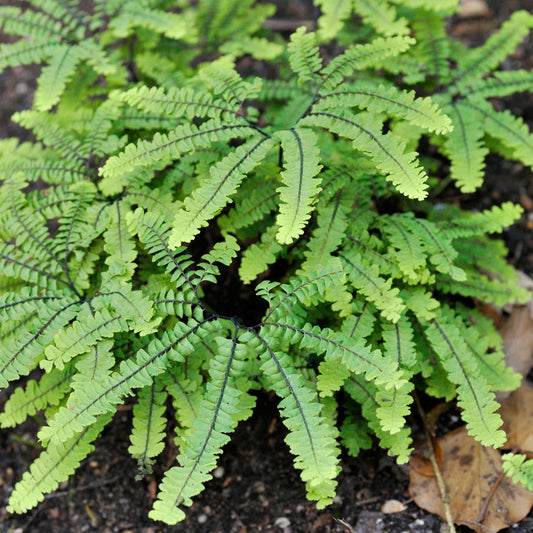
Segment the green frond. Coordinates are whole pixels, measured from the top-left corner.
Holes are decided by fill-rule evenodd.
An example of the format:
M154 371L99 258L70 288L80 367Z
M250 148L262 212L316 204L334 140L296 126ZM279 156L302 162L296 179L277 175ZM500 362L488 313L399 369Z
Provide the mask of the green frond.
M73 76L78 63L87 57L87 52L81 47L66 45L61 45L56 48L55 53L49 60L47 65L43 67L38 82L38 86L34 98L34 107L39 111L47 111L57 104L67 84Z
M93 451L94 447L92 443L111 419L111 414L104 414L97 417L93 424L64 442L51 443L31 465L29 471L25 472L22 478L16 485L10 497L8 508L9 512L23 513L34 507L40 502L44 500L44 495L57 489L60 482L65 481L74 473L83 459Z
M333 1L323 0L316 0L315 5L320 6L321 15L318 19L318 27L317 34L321 41L328 41L336 37L343 26L346 19L348 19L352 11L352 0L337 0Z
M320 84L320 93L329 92L333 90L355 71L367 68L371 68L382 65L387 59L395 57L408 49L415 42L412 38L405 36L394 36L386 38L378 37L368 44L357 44L350 47L342 54L334 58L322 71L323 79Z
M162 451L164 447L165 432L167 420L165 416L166 409L165 404L167 393L161 390L161 386L156 386L155 382L149 386L142 388L137 395L138 400L133 409L132 430L130 436L131 445L127 450L138 463L140 476L151 473L153 463L155 459Z
M281 174L281 178L284 185L278 189L281 201L280 210L276 220L279 229L276 238L282 244L289 244L303 233L306 224L311 214L313 204L320 185L320 180L314 177L320 172L322 167L319 163L319 149L317 145L318 138L314 132L306 128L301 128L278 132L275 135L280 138L283 152L285 167Z
M278 258L281 253L286 247L280 243L276 238L276 234L278 233L278 229L276 225L272 225L267 230L262 233L260 241L252 244L243 251L241 262L239 268L239 276L243 283L249 283L256 279L258 275L267 270Z
M351 206L351 198L340 190L333 199L333 201L322 207L317 207L317 226L307 244L305 252L306 259L302 265L302 269L306 270L327 262L330 254L338 249L345 237L347 224L346 218Z
M49 421L49 425L42 428L38 435L42 442L59 441L64 442L94 423L98 414L112 412L118 404L122 402L124 396L130 394L133 389L145 387L151 385L153 378L165 372L169 358L175 361L183 361L184 357L192 352L194 348L188 337L193 335L200 326L192 319L188 325L179 321L173 329L162 334L160 338L153 339L145 349L140 349L132 359L122 361L119 371L110 376L105 374L92 382L90 387L80 388L70 395L66 406L60 407L53 418Z
M72 365L69 365L61 370L55 369L50 372L43 375L38 382L34 380L30 380L26 382L25 387L17 387L5 404L4 410L0 415L0 424L2 428L13 427L21 423L29 416L35 414L38 410L43 410L50 405L58 405L62 399L69 391L71 379L74 373Z
M246 124L225 124L215 119L198 126L186 123L166 134L157 133L151 141L140 141L135 145L130 143L120 155L109 158L104 166L99 169L99 173L103 178L98 186L104 194L111 195L121 192L126 184L130 174L140 167L152 166L156 164L167 163L189 152L208 147L216 141L225 140L248 135L254 131Z
M9 382L27 374L34 369L43 357L46 346L51 342L54 335L64 328L77 314L77 310L74 306L79 305L77 301L67 303L62 299L48 301L46 306L38 306L39 319L31 329L25 331L18 336L12 346L0 346L0 387L6 387Z
M458 0L441 0L438 2L434 2L426 0L389 0L395 4L411 8L422 8L428 10L434 10L438 12L450 14L458 10L459 9Z
M307 494L310 499L317 500L317 507L322 508L330 503L335 493L336 477L340 470L338 459L340 452L336 441L337 431L322 418L320 404L312 399L317 394L292 367L289 356L270 347L267 341L260 337L264 350L261 356L261 369L268 386L282 397L279 407L289 433L285 440L295 458L295 468L302 470L301 477L306 484Z
M522 118L514 115L508 110L501 112L496 112L489 103L481 101L475 101L467 100L464 105L477 114L482 120L482 126L487 134L501 141L503 145L512 151L514 158L521 160L523 163L533 168L533 135Z
M384 215L382 218L384 222L382 230L390 241L390 246L388 249L388 254L393 256L399 269L410 280L415 281L419 279L420 271L426 268L426 263L427 259L424 251L422 235L412 231L400 223L400 219L410 216L407 214L396 214L394 215Z
M363 260L358 252L354 250L343 250L338 256L343 260L350 282L356 290L361 292L365 297L377 307L384 317L394 322L400 318L400 315L405 306L402 300L399 296L399 289L392 286L392 279L380 277L379 270L375 264L370 264Z
M458 281L462 281L466 279L466 273L460 268L454 264L458 254L451 243L451 239L440 230L438 225L428 220L414 217L415 216L406 216L402 217L398 217L397 221L405 228L419 236L423 247L426 251L430 262L436 267L439 272L448 274L454 279Z
M459 58L457 72L451 83L456 91L465 89L468 93L468 84L475 80L480 78L485 74L499 65L507 56L513 52L518 44L530 31L533 26L533 15L525 11L515 11L507 21L503 23L499 31L490 36L487 40L484 45L473 49L463 56Z
M507 476L511 477L514 483L518 483L523 487L530 491L533 491L533 459L528 459L528 455L524 454L519 454L509 453L502 456L503 464L502 466L503 470Z
M343 84L340 90L320 95L313 107L313 112L335 108L339 109L343 107L358 107L372 112L381 113L406 120L411 124L418 126L428 131L439 134L451 132L452 128L451 121L429 97L421 98L416 98L414 91L407 92L392 86L387 87L370 82L362 81L355 84Z
M210 175L192 195L186 198L182 209L176 213L172 231L169 240L169 245L172 249L192 240L199 231L203 227L224 208L244 177L260 163L274 144L273 140L267 137L255 138L240 146L234 151L221 160L210 169Z
M289 59L292 70L298 74L298 79L299 83L303 83L307 81L313 81L317 87L319 74L322 68L322 60L319 53L319 49L316 43L316 39L315 34L307 31L303 25L291 35L291 39L288 45Z
M109 29L113 32L116 37L123 38L127 37L132 33L134 28L146 28L154 31L172 39L179 39L186 36L190 42L192 36L190 35L191 27L188 23L189 21L182 15L168 11L159 10L152 7L144 6L140 3L127 3L122 5L120 11L110 19L110 24Z
M235 387L235 379L238 374L237 367L241 364L244 353L244 345L237 344L237 330L233 340L221 339L218 354L211 360L210 367L211 380L207 383L203 399L198 409L198 416L191 427L182 438L179 458L180 466L176 466L167 471L161 483L158 498L149 514L152 519L162 520L173 525L185 517L180 505L190 506L192 502L191 497L199 493L204 487L204 483L212 478L210 472L215 468L217 459L223 446L229 441L228 433L235 428L241 412L245 395Z
M422 199L427 195L426 174L418 162L417 154L413 152L409 153L404 152L404 143L389 133L384 136L381 132L381 124L377 128L375 117L364 112L355 114L339 109L332 109L327 112L323 111L313 112L299 122L303 125L315 125L326 129L333 133L352 140L354 149L362 152L370 157L378 169L385 173L387 180L392 182L399 192L411 198Z
M462 337L461 333L447 318L447 314L452 314L450 310L442 308L443 312L425 329L425 334L433 347L447 373L448 379L457 385L458 404L463 410L462 417L466 422L468 431L484 445L498 447L504 444L506 439L505 433L500 429L502 422L500 417L496 412L499 406L488 386L486 380L481 377L474 357Z
M237 104L242 107L245 100L255 98L260 93L262 84L261 78L255 77L251 81L243 80L241 76L237 71L235 67L235 58L231 56L223 56L213 61L205 64L199 69L198 80L202 85L210 88L216 94L220 94L225 101L231 104Z
M484 145L482 140L484 132L483 133L482 116L461 102L458 103L446 109L452 119L454 131L446 139L443 146L444 151L451 161L450 172L451 177L456 181L457 185L462 192L473 192L482 185L484 176L485 158L489 151Z
M139 86L118 95L120 99L132 106L147 112L171 118L187 117L189 120L195 117L224 118L234 118L238 115L240 108L237 102L228 102L214 97L210 94L196 88L173 88L166 90L164 88Z
M411 52L415 59L423 63L425 69L429 75L433 76L438 83L443 83L449 80L450 74L450 69L449 58L450 54L449 47L449 40L446 33L445 21L440 13L426 11L422 11L419 17L415 20L413 25L414 35L417 41L417 46L412 49Z
M493 72L489 78L472 81L467 89L462 93L470 99L486 99L506 96L518 92L528 91L533 92L533 72L522 70L514 70L512 71L499 71Z
M6 6L0 7L0 26L4 34L13 35L20 35L25 37L25 40L30 40L34 42L41 39L50 41L51 39L64 38L65 34L61 31L62 27L61 23L48 15L44 13L28 10L23 11L16 7Z
M402 35L407 35L410 31L407 20L402 17L398 17L397 9L386 0L353 0L353 10L362 18L363 22L370 25L377 33L385 36Z
M220 216L217 220L218 225L222 231L238 232L241 228L253 225L258 222L271 212L276 209L278 196L276 192L277 181L268 177L275 176L278 172L278 167L267 163L263 162L260 168L242 184L239 190L239 198L235 200L235 206L225 215ZM260 174L263 171L267 171L264 180Z

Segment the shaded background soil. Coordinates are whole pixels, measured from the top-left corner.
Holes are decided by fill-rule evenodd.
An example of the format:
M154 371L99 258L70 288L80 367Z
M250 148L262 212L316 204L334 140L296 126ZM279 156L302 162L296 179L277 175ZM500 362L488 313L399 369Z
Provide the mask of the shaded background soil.
M8 496L15 483L39 452L34 445L38 424L32 419L14 430L0 430L0 533L75 533L84 532L113 533L203 532L218 533L249 533L269 531L283 533L347 533L402 532L439 533L446 530L442 520L421 510L409 499L407 467L398 465L379 448L362 453L357 459L343 457L336 502L324 510L317 510L314 504L306 500L304 486L292 465L291 457L284 441L285 431L277 412L275 398L260 393L254 417L240 424L225 451L212 479L187 513L187 519L176 526L165 526L147 519L147 515L156 493L157 482L175 460L176 450L169 436L165 453L157 464L153 474L139 481L135 481L136 463L128 455L131 405L121 406L112 422L97 441L95 451L82 464L75 475L34 510L23 516L9 515L5 509ZM495 156L489 156L486 182L482 189L466 199L469 206L482 208L507 200L521 203L525 210L522 220L503 235L510 249L509 261L533 276L533 183L531 170ZM17 67L0 74L0 137L25 136L24 132L8 120L13 112L30 106L38 67ZM490 13L470 18L454 18L449 31L469 44L478 45L518 8L533 11L533 0L487 1ZM308 2L302 0L280 1L276 18L286 21L307 20L314 18ZM533 130L533 94L520 94L504 100L500 103L524 118ZM533 37L529 36L506 63L505 68L533 68ZM383 514L380 509L384 501L396 499L407 504L407 510L396 514ZM533 530L533 513L506 532L529 533ZM449 201L466 200L450 189L446 194ZM0 409L8 396L8 390L0 393ZM0 4L15 4L4 0Z

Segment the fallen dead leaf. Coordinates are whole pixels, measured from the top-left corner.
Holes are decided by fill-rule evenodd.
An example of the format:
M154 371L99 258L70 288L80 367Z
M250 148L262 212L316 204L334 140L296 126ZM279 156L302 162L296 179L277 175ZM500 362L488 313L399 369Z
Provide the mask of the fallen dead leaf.
M517 449L517 451L525 453L533 453L533 386L527 382L524 382L519 389L516 390L503 402L499 412L504 422L503 428L507 435L507 441L504 447Z
M463 18L484 17L489 17L492 13L487 4L485 0L460 0L460 6L459 17Z
M417 441L414 450L409 459L409 466L422 475L430 477L434 477L435 473L430 458L430 452L429 447L426 441ZM439 467L442 465L443 455L440 445L437 439L433 439L433 446L436 460Z
M407 509L407 506L403 503L395 499L391 499L386 501L381 507L381 512L385 514L392 514L401 512Z
M441 468L441 472L450 500L449 504L452 516L456 523L464 523L479 533L484 533L488 528L496 532L526 517L533 504L533 493L522 488L502 475L502 462L500 453L492 448L485 447L468 435L464 427L451 432L439 439L444 458ZM435 478L422 475L409 466L410 483L409 492L418 506L444 518L444 510L439 491Z

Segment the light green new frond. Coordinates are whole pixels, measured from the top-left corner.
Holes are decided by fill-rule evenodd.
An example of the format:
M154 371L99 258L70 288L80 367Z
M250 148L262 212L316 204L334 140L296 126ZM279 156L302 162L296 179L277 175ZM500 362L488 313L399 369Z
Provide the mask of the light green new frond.
M405 306L402 300L399 296L399 289L392 286L392 279L380 277L380 273L378 268L375 264L371 264L364 262L359 253L353 250L344 250L338 256L343 260L343 264L352 285L372 302L384 317L394 322L398 321Z
M0 45L0 71L9 66L22 65L38 63L46 59L55 52L56 48L61 47L60 42L27 42L22 39L14 43L4 44Z
M241 262L239 268L239 276L243 283L249 283L256 279L258 275L267 270L267 268L275 262L285 246L279 243L276 237L278 230L277 225L272 225L267 230L262 233L260 241L252 244L243 251Z
M238 40L225 42L220 48L220 52L237 57L243 56L248 54L259 60L274 60L284 51L284 47L281 43L272 42L270 39L258 37L247 37L240 35L239 36Z
M315 177L320 171L322 167L319 163L319 149L317 145L318 138L314 132L306 128L300 128L287 131L277 132L276 136L280 138L283 151L284 163L284 169L281 174L282 181L284 186L278 189L281 202L279 214L276 221L279 228L276 238L282 244L289 244L303 233L304 228L311 214L313 204L320 185L321 180Z
M56 48L55 53L43 68L39 79L37 89L35 93L34 102L35 109L39 111L47 111L58 103L67 83L69 82L73 75L79 62L87 57L87 53L82 47L76 46L63 45Z
M3 412L0 415L0 423L1 427L14 427L18 424L22 423L27 417L34 414L50 405L57 405L68 391L73 373L72 364L61 370L54 369L50 372L43 375L38 382L34 380L27 381L24 388L18 386L5 404Z
M55 20L46 14L28 10L21 11L18 7L4 6L0 7L0 23L3 33L11 35L23 35L26 41L45 40L51 41L65 36L61 30L61 23L57 20Z
M285 439L294 457L294 466L301 471L301 478L306 484L308 497L317 501L317 507L322 508L330 503L335 494L336 480L339 471L338 458L340 451L336 441L337 431L322 418L320 404L316 400L316 393L293 368L288 355L274 350L261 338L264 350L261 356L261 369L270 389L282 397L279 407L289 433Z
M51 443L30 466L30 470L24 473L22 478L16 485L10 496L8 512L23 513L35 506L44 499L44 494L52 492L58 487L60 482L65 481L73 474L83 459L93 451L94 447L92 443L111 419L111 414L104 414L95 419L93 424L64 442Z
M214 97L210 94L199 89L187 87L181 88L176 87L165 90L164 88L139 86L117 96L129 105L145 111L170 118L178 118L184 116L191 120L196 117L225 118L235 118L240 110L237 102L228 102Z
M473 49L463 56L459 57L457 74L452 81L455 89L461 91L465 88L468 93L468 84L474 80L481 78L483 75L496 67L510 54L514 51L519 42L528 34L533 26L533 14L523 11L515 11L507 21L503 23L499 31L489 37L484 45Z
M386 0L353 0L354 8L355 12L360 15L363 21L371 26L378 33L386 36L401 35L407 35L410 31L406 19L398 16L396 9Z
M352 0L316 0L314 4L320 6L320 10L321 14L318 20L318 27L317 34L321 41L326 41L326 42L336 37L343 26L346 19L350 16L352 9Z
M261 91L262 79L258 77L253 78L252 81L244 81L235 68L235 58L231 56L223 56L215 60L202 66L199 70L199 80L202 86L210 87L215 94L219 94L225 101L233 105L237 104L241 107L245 100L253 98Z
M242 145L221 160L210 169L210 174L192 194L185 199L182 209L176 214L171 234L169 240L169 247L173 249L184 243L190 242L194 238L201 228L207 225L211 219L223 209L237 189L240 183L249 172L261 162L274 144L273 140L267 137L255 138Z
M160 162L169 162L180 157L185 153L208 147L214 142L249 135L253 130L247 124L224 124L217 120L211 120L198 126L187 123L166 134L157 133L151 141L140 140L136 145L130 143L120 155L109 158L105 165L98 170L103 179L98 186L106 194L112 195L121 192L129 178L129 174L140 167L150 166Z
M381 67L384 62L389 58L395 57L408 49L415 42L412 38L405 36L396 36L385 38L379 37L368 44L359 44L353 45L342 54L336 57L323 69L322 74L324 78L320 85L320 93L330 92L343 82L345 78L349 77L357 70L375 67Z
M429 97L417 98L414 91L401 90L393 86L375 85L377 84L362 81L352 85L344 84L340 89L331 93L321 95L313 107L313 111L317 111L330 108L357 107L373 112L382 113L406 120L411 124L418 126L428 131L440 134L450 132L452 127L450 118L443 114L437 104Z
M172 12L155 9L152 7L145 7L140 3L135 2L122 4L118 14L110 18L110 29L118 38L124 38L130 35L134 27L141 27L153 30L172 39L179 39L188 35L193 28L184 16Z
M496 112L489 103L481 101L474 101L467 100L464 105L483 118L482 126L487 134L501 141L503 145L512 151L514 158L533 168L533 135L524 121L521 117L513 115L510 111Z
M506 438L505 433L500 429L502 422L500 417L496 412L499 407L485 379L480 376L474 356L465 343L459 330L441 314L425 330L426 335L447 373L448 379L457 385L458 404L463 410L462 418L466 421L468 431L484 445L498 447L504 445ZM446 313L450 311L443 309Z
M489 151L484 145L482 140L484 132L483 131L482 116L459 101L456 105L445 108L452 119L454 131L446 137L443 148L445 153L451 161L450 174L462 192L472 192L479 188L483 182L485 165L484 160Z
M518 483L531 492L533 489L533 459L528 459L527 454L519 454L509 453L503 456L503 464L502 466L503 470L507 476L511 477L514 483Z
M317 125L352 141L354 149L367 154L372 160L378 169L385 173L388 181L392 182L399 192L411 198L422 199L427 195L427 177L423 169L419 164L415 152L404 152L404 143L389 133L384 136L381 132L381 125L376 127L376 117L363 112L356 115L339 109L333 109L327 112L323 111L311 113L299 123L303 125Z
M164 449L166 432L165 432L167 420L165 416L165 404L167 393L161 390L161 386L154 383L140 390L137 396L138 400L133 409L132 430L130 436L131 445L129 446L128 450L131 455L138 463L140 476L151 473L154 460Z
M322 68L322 60L319 53L319 49L316 43L316 38L314 32L307 32L306 28L302 26L295 31L291 36L291 40L288 45L289 59L292 70L298 74L298 80L301 84L307 81L313 81L316 86L318 86L319 73Z

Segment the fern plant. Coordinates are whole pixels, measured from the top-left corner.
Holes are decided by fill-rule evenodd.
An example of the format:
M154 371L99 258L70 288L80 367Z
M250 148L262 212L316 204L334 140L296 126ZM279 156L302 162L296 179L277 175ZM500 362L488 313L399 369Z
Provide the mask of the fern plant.
M387 79L382 71L411 64L425 46L402 30L379 36L374 23L360 34L365 36L325 64L317 44L327 38L320 21L318 34L298 28L286 46L274 35L265 49L260 22L273 11L269 6L207 1L197 2L96 2L93 13L81 13L76 3L33 1L34 12L0 8L6 29L33 37L2 47L3 65L45 60L33 110L19 112L13 119L34 133L33 143L0 140L1 210L0 387L23 378L0 414L2 427L14 427L30 415L41 414L45 422L38 435L43 450L12 492L8 510L24 513L74 472L120 404L135 395L130 452L138 462L140 476L150 471L164 447L167 425L172 426L179 451L176 465L166 472L150 517L172 524L184 519L183 510L204 487L231 432L253 412L256 389L271 390L281 398L279 409L289 433L286 439L311 499L325 507L334 497L341 444L354 456L375 438L403 463L409 458L411 440L406 421L415 385L433 396L457 400L470 433L487 446L501 446L506 441L493 391L515 389L521 378L504 364L500 338L489 320L476 310L475 301L501 304L528 299L506 261L503 243L488 237L516 221L522 210L509 202L475 214L429 201L431 161L421 159L416 151L421 134L427 135L449 155L457 138L457 104L470 97L466 74L446 78L462 94L440 91L433 98L403 86L430 87L433 80L409 69L403 79ZM219 301L223 296L224 278L253 286L262 315L255 317L248 308L226 310ZM238 56L247 53L271 62L280 74L276 79L243 76L236 67ZM407 25L419 28L430 2L395 1ZM457 68L481 74L503 56L498 52L480 68L468 62ZM84 46L99 51L98 59L83 55ZM528 28L530 17L520 13L513 18ZM284 265L282 274L272 279L273 264ZM521 148L511 154L527 163ZM46 48L60 34L60 45ZM382 2L392 14L394 5Z

